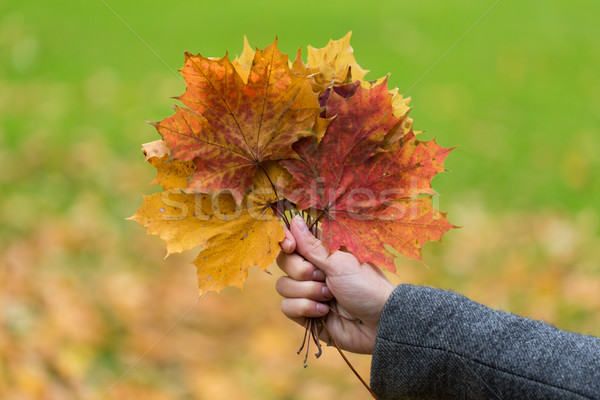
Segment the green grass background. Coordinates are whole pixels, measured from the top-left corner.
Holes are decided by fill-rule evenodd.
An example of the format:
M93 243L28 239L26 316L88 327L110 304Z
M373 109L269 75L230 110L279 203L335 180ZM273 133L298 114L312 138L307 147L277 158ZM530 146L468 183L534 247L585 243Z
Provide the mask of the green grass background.
M600 156L600 3L580 0L570 2L372 1L237 2L233 1L70 1L0 3L0 298L5 306L0 313L0 391L4 399L22 393L31 398L99 398L143 352L195 301L193 270L185 256L162 262L163 245L123 218L134 213L154 173L141 157L140 144L160 137L144 120L157 121L171 114L172 98L185 89L177 70L182 66L184 50L209 56L241 53L244 34L253 46L265 47L277 36L282 50L293 55L299 46L321 47L351 30L356 59L373 80L390 72L389 84L412 98L414 127L446 147L458 146L446 160L447 172L434 179L440 207L461 230L448 233L444 243L425 246L424 260L430 268L401 259L398 274L405 281L453 288L487 304L546 320L568 329L600 334L600 281L599 252ZM191 314L182 334L191 351L205 352L213 345L214 358L198 365L184 360L167 339L158 346L173 357L149 356L107 395L109 399L141 395L153 398L227 398L231 384L242 388L237 398L311 398L311 393L340 398L362 398L363 394L334 357L306 373L295 369L296 358L266 368L273 356L271 332L262 332L265 319L287 327L278 312L273 279L251 276L252 283L269 288L269 296L256 294L268 309L250 322L244 315L227 315L232 326L207 325L203 318L214 319L226 306L248 310L248 292L227 291L219 297L207 297ZM72 332L61 324L76 307L82 307L72 322L82 326ZM260 356L238 356L263 339L270 351L256 350ZM222 333L244 330L251 342ZM135 297L139 303L123 306L119 297ZM276 384L267 376L285 370ZM166 307L162 316L153 315L153 307ZM283 334L281 352L287 352L287 333ZM369 360L358 360L367 376ZM214 342L217 331L228 343ZM86 326L99 327L81 336Z

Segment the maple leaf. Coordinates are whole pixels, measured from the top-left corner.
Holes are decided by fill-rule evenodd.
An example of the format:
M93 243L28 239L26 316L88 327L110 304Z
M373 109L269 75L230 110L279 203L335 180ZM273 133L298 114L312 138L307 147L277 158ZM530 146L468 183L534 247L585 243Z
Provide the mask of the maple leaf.
M408 257L419 259L422 245L428 241L440 239L443 233L452 228L443 214L432 207L430 195L434 193L431 187L431 178L444 169L443 161L451 149L444 149L433 141L425 142L417 140L411 131L400 139L389 143L384 152L379 146L401 119L394 115L393 100L385 82L369 89L362 87L359 82L333 88L321 98L326 104L325 118L335 116L320 142L313 138L305 138L292 146L301 159L281 161L294 178L295 183L285 189L287 197L301 209L315 208L321 217L322 240L331 253L343 246L363 262L371 262L395 272L393 258L383 245L389 244Z
M320 110L318 104L318 94L312 91L310 78L297 75L290 71L287 56L279 52L276 41L265 49L256 51L246 82L237 71L245 68L248 57L244 53L237 64L237 70L228 58L212 59L186 53L185 62L182 72L187 86L185 93L178 98L186 107L177 107L174 115L154 125L172 150L172 157L177 160L193 160L197 167L187 182L187 191L211 193L229 189L238 203L252 184L253 177L266 161L296 157L290 145L300 138L314 134L311 129Z
M134 216L128 218L137 222L147 229L148 234L158 236L166 242L167 250L167 256L174 253L179 253L197 246L206 246L207 241L214 233L214 229L221 228L220 224L214 224L220 220L215 219L211 225L207 227L207 223L213 215L212 197L207 194L193 194L183 193L179 190L172 190L145 196L142 204ZM220 213L228 214L234 210L225 210L221 208Z
M291 71L296 74L302 76L306 76L313 75L313 70L305 64L302 59L302 52L300 47L297 51L295 59L291 62L290 67ZM323 87L313 82L313 87L316 91L320 91Z
M195 169L195 164L191 161L170 160L170 150L166 142L162 140L158 140L141 145L142 149L147 161L157 169L157 174L150 185L159 185L163 187L163 190L174 189L185 189L187 185L187 180Z
M380 146L382 150L385 150L411 131L417 134L422 132L412 131L412 127L413 119L407 116L411 109L409 105L411 98L404 98L399 92L398 87L390 90L392 110L393 115L399 118L399 120L396 124L386 135ZM364 81L359 82L364 89L371 89L387 81L387 76L370 82Z
M197 267L200 293L219 290L231 285L241 287L247 276L248 269L256 264L262 270L272 263L279 252L279 243L285 236L281 223L270 207L277 200L270 183L265 174L261 172L254 178L254 190L246 195L242 203L238 204L228 191L215 196L202 193L191 194L173 190L146 196L142 205L131 219L147 228L147 233L159 236L167 245L167 255L184 251L199 246L204 248L193 262ZM274 167L267 165L265 170L275 175Z
M248 82L248 78L256 52L250 45L248 41L246 36L244 36L244 44L243 48L242 53L239 57L237 56L232 62L232 64L244 82L246 83Z
M413 119L407 116L412 107L409 107L410 97L405 98L398 92L398 88L395 88L389 91L392 96L391 101L393 112L393 114L399 118L399 120L395 127L390 130L382 142L380 148L387 149L400 139L411 131L416 134L421 132L414 132L412 128Z
M350 45L351 31L342 38L338 40L330 40L328 44L323 48L318 49L311 46L307 46L308 52L308 58L306 68L315 74L314 78L316 82L324 85L337 84L341 84L363 79L369 71L361 68L356 61L354 55L354 51Z
M265 174L271 169L267 166L265 172L261 171L254 179L254 189L245 198L239 207L233 198L227 194L223 194L226 208L233 210L229 213L221 213L219 219L223 220L221 229L207 241L206 249L201 252L193 262L197 267L198 282L201 293L210 290L219 291L226 286L236 286L241 288L247 277L249 268L256 265L264 271L273 262L279 253L280 247L279 243L286 237L280 221L273 212L271 206L276 200L276 196L271 187L269 180Z

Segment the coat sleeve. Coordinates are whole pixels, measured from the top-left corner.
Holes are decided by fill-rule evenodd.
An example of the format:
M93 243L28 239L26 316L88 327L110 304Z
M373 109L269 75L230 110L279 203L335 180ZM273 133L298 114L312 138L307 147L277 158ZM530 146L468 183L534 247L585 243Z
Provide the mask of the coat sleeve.
M394 291L382 312L371 367L371 386L380 399L600 399L600 338L562 331L545 323L520 317L510 313L494 310L472 301L458 294L438 289L400 284Z

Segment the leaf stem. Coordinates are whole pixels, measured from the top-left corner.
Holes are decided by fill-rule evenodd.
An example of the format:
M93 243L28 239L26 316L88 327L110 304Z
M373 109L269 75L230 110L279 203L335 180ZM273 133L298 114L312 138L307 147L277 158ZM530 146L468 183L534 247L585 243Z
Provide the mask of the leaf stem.
M304 336L302 340L302 344L297 352L298 355L306 348L303 363L305 369L307 366L307 362L311 339L316 344L317 348L315 355L318 359L322 354L322 349L319 338L319 329L321 325L324 328L328 336L328 346L332 343L350 369L369 392L374 399L379 400L376 395L350 362L334 339L325 322L325 317L318 318L308 318L306 319ZM315 237L319 238L318 223L325 214L324 210L313 222L310 212L303 210L299 211L294 204L285 199L282 201L277 201L277 207L278 211L281 215L279 208L280 204L286 210L295 215L301 215L305 219L310 230ZM348 318L342 315L330 306L330 310L337 316L343 319L361 324L360 320ZM286 221L288 228L290 223Z
M307 317L307 319L305 325L305 331L304 336L302 340L302 343L300 347L297 351L297 354L300 354L306 344L306 341L308 333L308 329L310 321Z
M304 368L307 368L308 365L307 362L309 351L310 346L311 338L312 335L309 335L306 342L306 350L304 358L303 363ZM307 333L310 329L311 331L312 321L309 321L309 323L307 327Z
M280 203L281 202L277 201L274 206L270 207L273 208L278 216L280 216L286 225L286 226L289 230L290 224L290 223L286 215L285 216L285 211L281 211L279 202Z
M316 354L315 352L315 357L318 358L322 355L322 350L319 339L319 329L318 324L320 321L316 319L313 319L312 324L312 332L311 332L313 340L316 344L318 350Z
M289 228L290 224L290 222L285 214L285 205L282 207L284 207L283 211L279 209L280 205L280 201L279 194L276 187L270 177L266 170L261 163L257 162L256 161L256 165L262 170L269 182L275 194L276 200L275 204L275 208L280 217L283 219L287 227ZM288 201L285 199L283 199L283 202Z
M356 370L347 358L340 348L331 334L325 322L325 318L321 316L320 320L329 338L343 359L355 375L369 392L374 399L378 400L377 396Z
M275 194L277 200L279 200L279 196L276 188L274 184L270 178L267 172L261 163L257 162L257 164L259 167L263 172L267 178Z
M321 213L309 227L309 230L313 231L312 230L313 226L317 224L325 214L326 211L324 209Z

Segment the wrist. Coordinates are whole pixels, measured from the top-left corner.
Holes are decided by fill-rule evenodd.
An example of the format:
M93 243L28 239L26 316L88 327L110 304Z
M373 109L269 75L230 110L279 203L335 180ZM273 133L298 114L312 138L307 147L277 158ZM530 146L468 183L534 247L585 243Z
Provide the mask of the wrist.
M395 289L396 287L393 283L386 279L386 280L382 282L382 286L379 292L380 293L379 300L379 316L381 316L381 314L384 308L392 293Z

